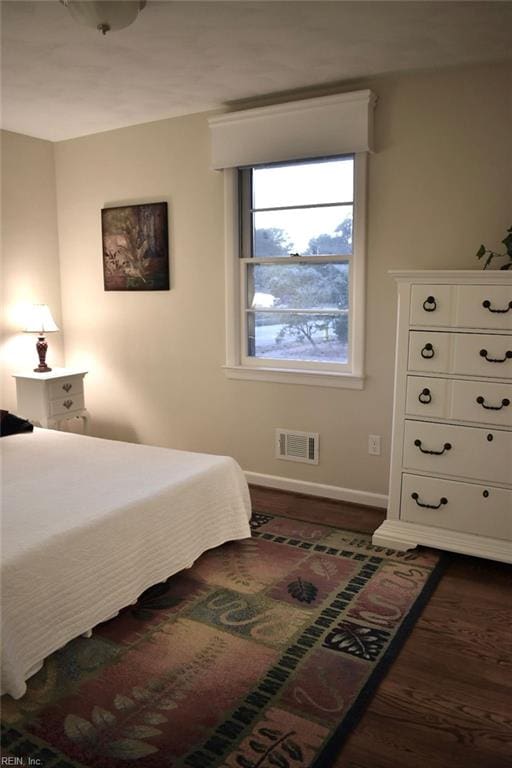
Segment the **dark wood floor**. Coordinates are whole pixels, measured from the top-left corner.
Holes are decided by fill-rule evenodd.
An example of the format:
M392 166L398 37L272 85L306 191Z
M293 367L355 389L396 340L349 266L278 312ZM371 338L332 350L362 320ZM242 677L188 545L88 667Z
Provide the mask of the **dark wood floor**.
M454 554L449 556L448 567L429 602L374 696L361 720L346 742L332 768L512 768L512 566ZM260 488L251 487L253 510L301 518L358 531L372 532L384 518L384 513L370 508Z

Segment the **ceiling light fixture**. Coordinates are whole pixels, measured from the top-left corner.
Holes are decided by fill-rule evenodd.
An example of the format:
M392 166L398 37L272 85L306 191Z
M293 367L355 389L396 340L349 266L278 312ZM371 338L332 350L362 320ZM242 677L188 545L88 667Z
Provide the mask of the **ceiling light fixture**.
M125 28L135 21L139 13L146 6L146 0L116 0L112 1L102 0L59 0L68 9L72 17L80 23L98 30L104 35L109 31L115 31Z

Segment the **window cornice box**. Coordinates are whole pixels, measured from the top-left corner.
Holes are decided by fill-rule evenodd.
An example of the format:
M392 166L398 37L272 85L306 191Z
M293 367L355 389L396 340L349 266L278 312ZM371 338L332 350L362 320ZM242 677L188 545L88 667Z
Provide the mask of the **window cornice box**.
M213 117L208 120L211 136L212 168L219 169L284 161L300 158L310 158L373 151L373 108L376 102L376 95L368 89L348 93L332 95L239 111Z

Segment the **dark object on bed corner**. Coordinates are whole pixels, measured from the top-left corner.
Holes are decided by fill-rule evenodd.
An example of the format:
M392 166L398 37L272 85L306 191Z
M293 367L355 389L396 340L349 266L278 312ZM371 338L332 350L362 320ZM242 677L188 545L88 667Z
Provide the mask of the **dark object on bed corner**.
M32 432L34 428L32 424L27 420L21 418L4 410L0 410L0 437L21 433Z

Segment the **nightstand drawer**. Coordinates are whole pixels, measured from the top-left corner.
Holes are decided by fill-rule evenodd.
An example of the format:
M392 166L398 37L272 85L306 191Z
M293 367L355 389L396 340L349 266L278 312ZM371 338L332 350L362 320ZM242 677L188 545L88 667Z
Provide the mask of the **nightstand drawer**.
M512 432L489 428L482 428L406 420L404 436L403 467L412 470L418 470L436 475L443 475L508 484L512 482Z
M512 540L512 491L485 485L458 482L449 480L405 474L402 477L402 486L400 519L407 522L500 539Z
M48 385L49 389L49 399L52 400L62 398L66 396L79 394L83 392L83 376L70 375L71 376L52 381L50 381Z
M64 416L77 411L84 409L84 397L83 393L78 393L75 395L69 395L65 397L50 401L49 406L50 416L53 417Z

